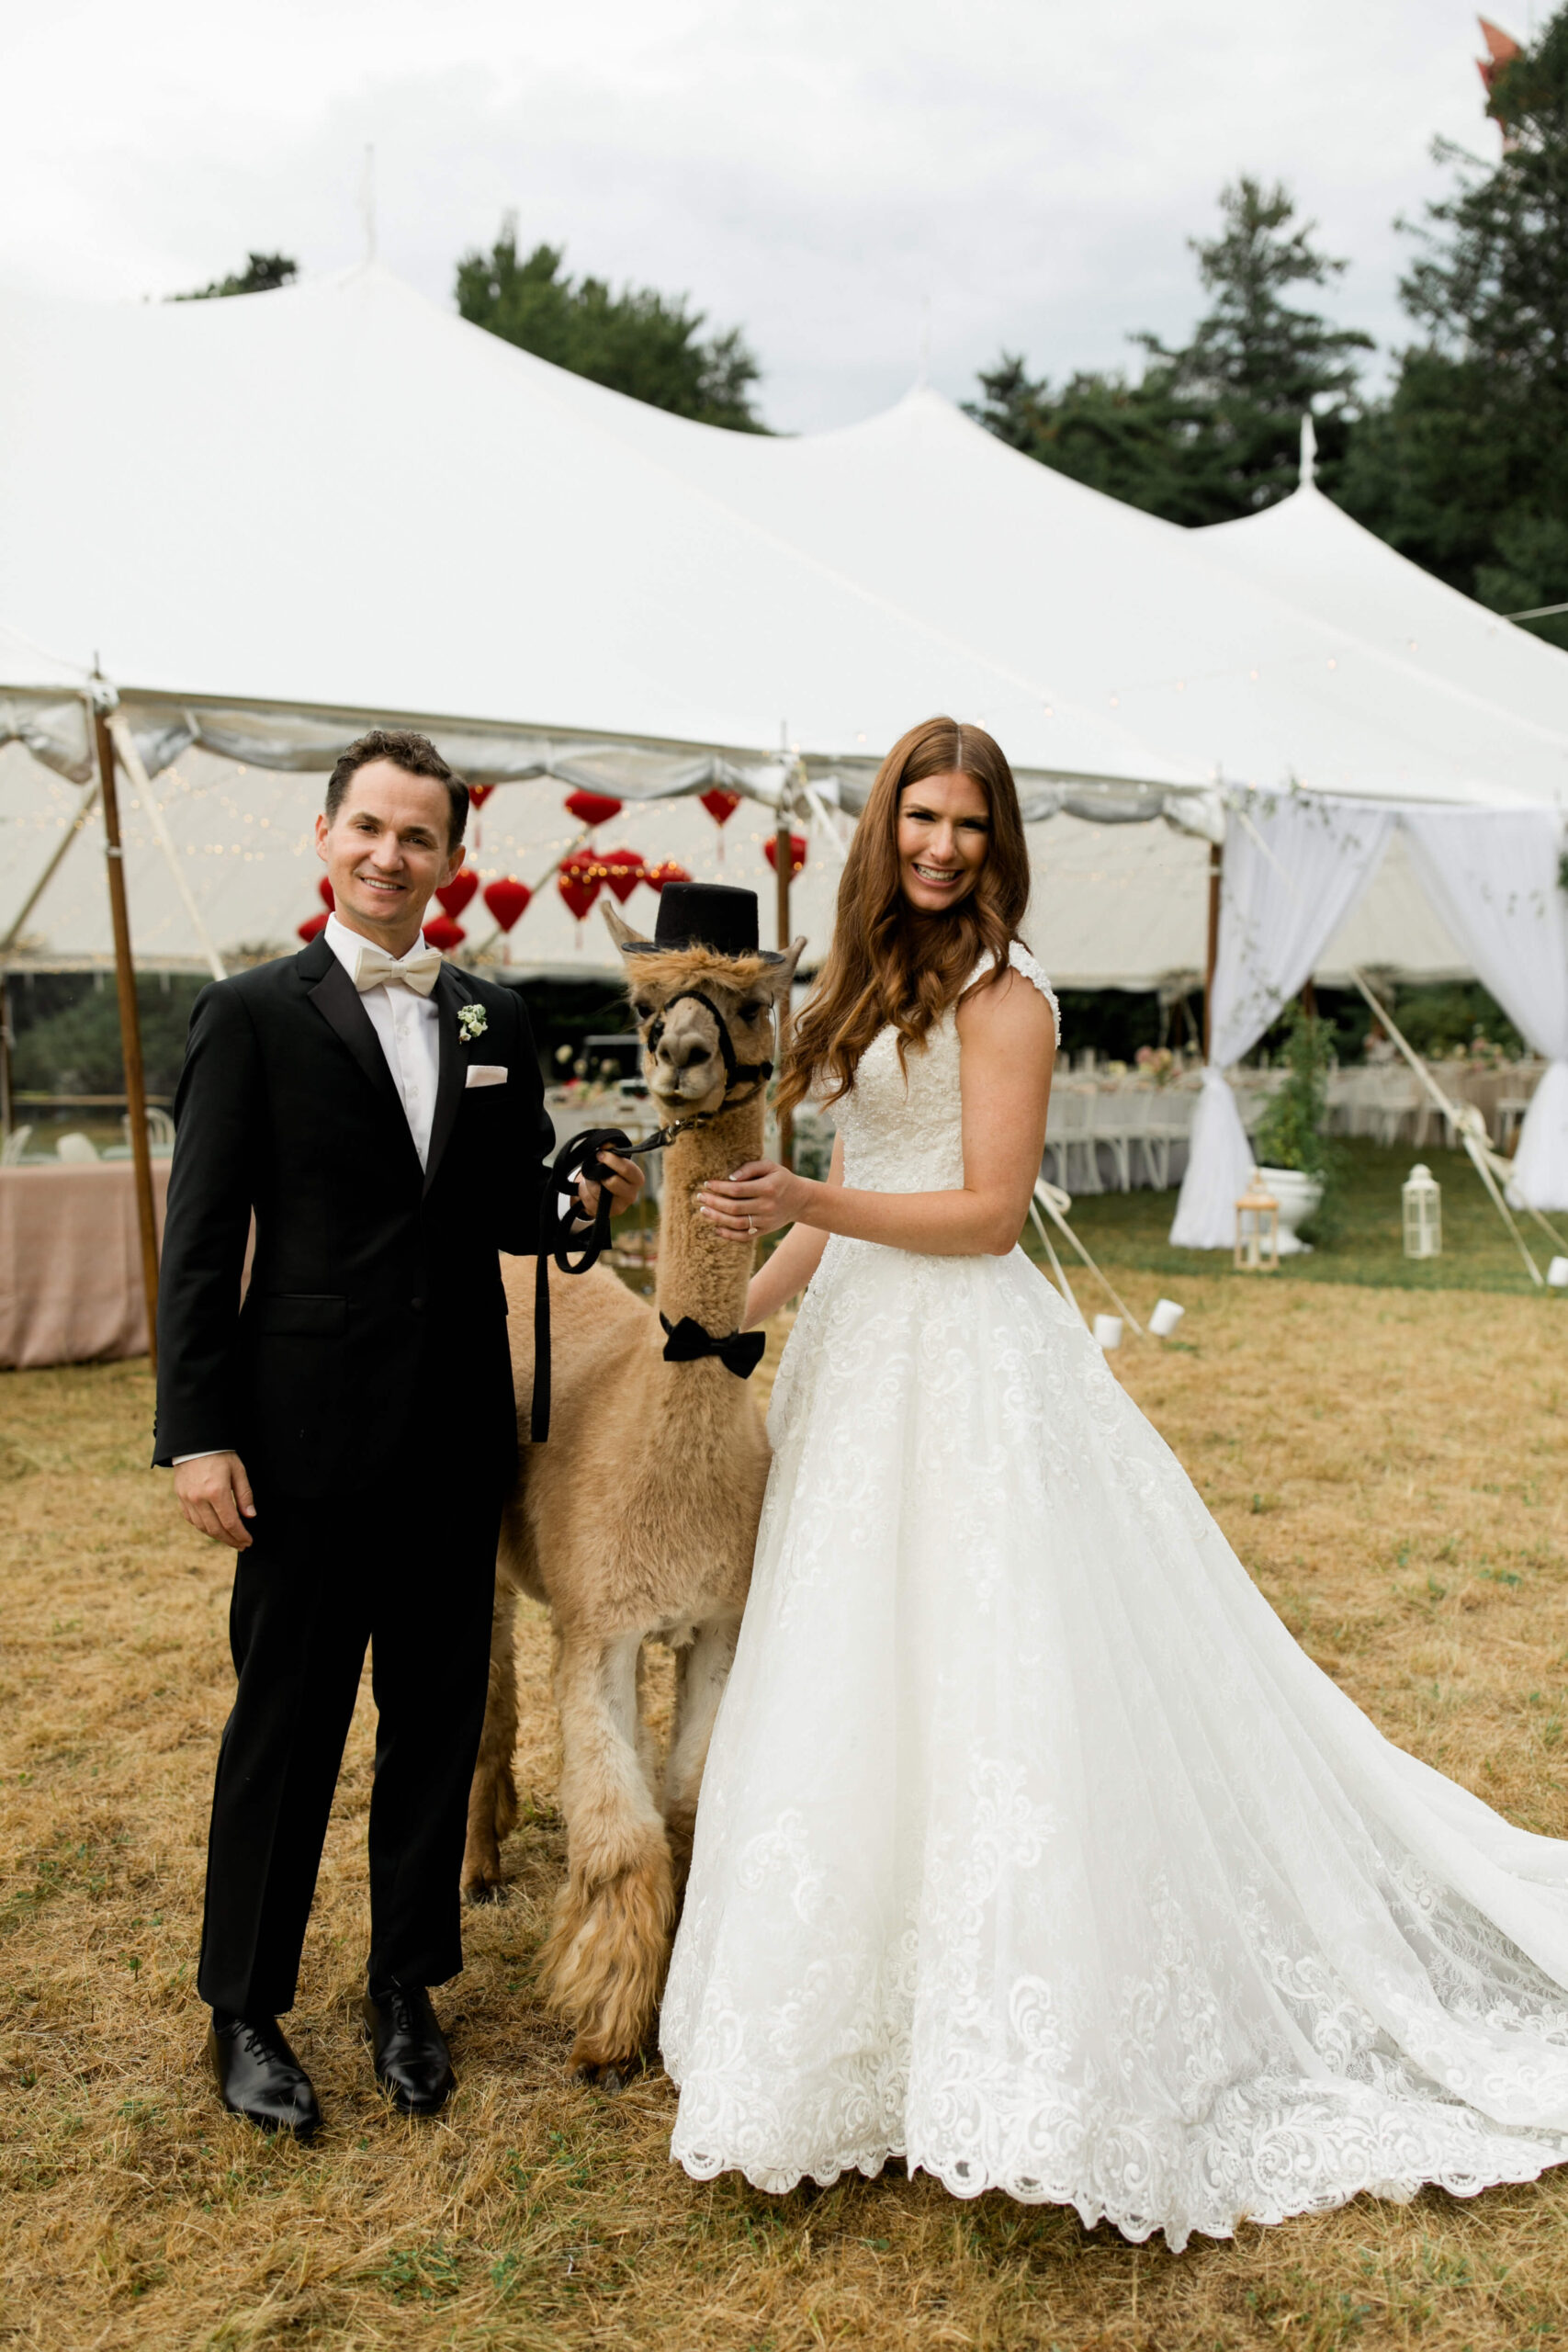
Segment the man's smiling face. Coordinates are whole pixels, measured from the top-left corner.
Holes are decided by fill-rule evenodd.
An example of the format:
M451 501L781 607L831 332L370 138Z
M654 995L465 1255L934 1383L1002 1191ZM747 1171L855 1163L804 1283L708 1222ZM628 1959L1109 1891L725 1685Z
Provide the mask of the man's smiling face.
M349 778L342 805L330 821L323 813L316 820L316 845L333 888L338 919L349 928L400 956L415 944L428 903L435 889L453 877L463 859L463 843L450 844L450 803L446 786L436 778L413 775L384 758L367 763Z

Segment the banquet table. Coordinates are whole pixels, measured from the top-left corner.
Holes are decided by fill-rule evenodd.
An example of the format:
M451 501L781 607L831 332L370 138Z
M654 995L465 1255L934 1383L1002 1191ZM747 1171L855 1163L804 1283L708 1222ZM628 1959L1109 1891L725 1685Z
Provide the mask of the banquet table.
M0 1368L17 1369L144 1355L149 1346L133 1166L129 1161L94 1164L52 1163L0 1168ZM170 1162L165 1159L152 1161L154 1204L161 1238Z

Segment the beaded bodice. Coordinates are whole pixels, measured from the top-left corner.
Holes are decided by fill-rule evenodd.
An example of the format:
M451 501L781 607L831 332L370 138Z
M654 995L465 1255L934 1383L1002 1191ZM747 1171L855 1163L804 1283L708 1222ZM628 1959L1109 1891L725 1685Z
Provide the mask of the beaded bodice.
M844 1140L845 1182L852 1187L887 1193L911 1193L957 1189L964 1183L960 1046L954 1008L931 1027L922 1046L908 1052L907 1069L899 1065L897 1031L890 1025L879 1032L862 1057L851 1094L834 1109L837 1126ZM1060 1039L1060 1011L1047 978L1031 953L1015 940L1010 951L1010 962L1039 989L1052 1008Z

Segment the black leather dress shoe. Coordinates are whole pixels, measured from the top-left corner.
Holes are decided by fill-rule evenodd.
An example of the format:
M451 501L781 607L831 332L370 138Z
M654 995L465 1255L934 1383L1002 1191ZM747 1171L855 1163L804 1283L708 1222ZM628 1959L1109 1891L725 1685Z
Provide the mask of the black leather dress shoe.
M372 2047L376 2077L400 2112L410 2115L433 2115L441 2109L456 2085L447 2046L424 1988L394 1983L369 1991L362 2009Z
M214 2022L208 2039L208 2055L224 2107L267 2133L287 2131L301 2141L309 2141L320 2127L322 2119L313 2086L275 2019L225 2019Z

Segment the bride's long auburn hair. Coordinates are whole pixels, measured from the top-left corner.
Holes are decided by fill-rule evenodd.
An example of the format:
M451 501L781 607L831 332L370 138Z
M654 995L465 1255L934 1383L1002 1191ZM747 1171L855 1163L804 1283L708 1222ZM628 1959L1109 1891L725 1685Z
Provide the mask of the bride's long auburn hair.
M852 1088L860 1058L881 1028L896 1028L900 1063L964 991L977 965L988 956L999 979L1028 902L1031 876L1023 824L1012 774L1001 748L982 729L937 716L910 729L883 760L850 849L838 895L834 933L829 956L796 1023L784 1059L777 1102L786 1111L820 1086L828 1102L839 1101ZM974 779L985 796L989 821L987 851L972 888L952 910L928 915L909 905L902 891L897 833L901 796L908 785L955 771Z

